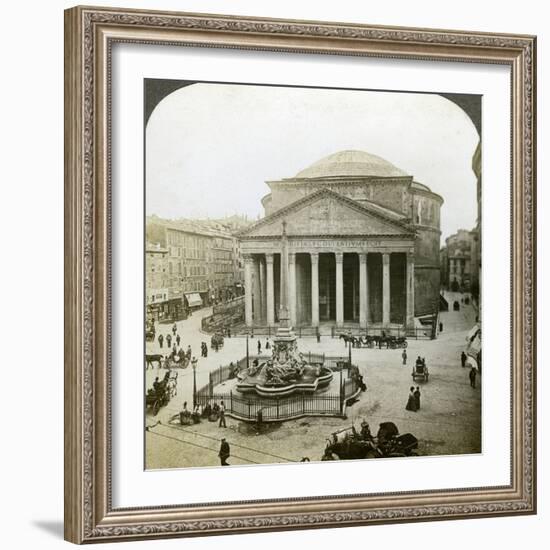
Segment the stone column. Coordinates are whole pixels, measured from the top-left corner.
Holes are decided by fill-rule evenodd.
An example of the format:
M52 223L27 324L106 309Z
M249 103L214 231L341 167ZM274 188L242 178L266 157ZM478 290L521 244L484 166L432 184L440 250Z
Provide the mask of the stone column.
M290 312L289 310L291 326L295 327L296 323L296 253L289 253L289 304Z
M382 276L383 282L383 308L382 322L383 326L388 326L390 323L390 253L382 253L382 262L383 272Z
M260 257L259 264L260 286L260 293L261 299L260 303L261 307L260 312L261 310L261 317L263 324L266 320L266 265L263 257Z
M260 263L259 259L256 255L253 259L253 286L254 290L253 295L253 317L255 325L260 325L262 320L261 311L261 291L260 268Z
M311 322L312 326L317 327L319 326L319 254L316 252L310 254L311 266L311 313Z
M342 326L344 321L343 284L343 253L339 252L335 253L336 265L336 325L340 327Z
M414 328L415 281L414 272L414 254L410 252L407 255L406 280L406 328Z
M368 296L367 271L367 253L360 253L359 256L359 320L360 328L367 329Z
M247 327L253 327L252 302L252 274L253 260L250 255L244 255L244 274L245 296L245 323Z
M268 326L274 326L274 285L273 262L274 257L272 253L265 254L266 262L266 287L267 285L266 294L266 317Z

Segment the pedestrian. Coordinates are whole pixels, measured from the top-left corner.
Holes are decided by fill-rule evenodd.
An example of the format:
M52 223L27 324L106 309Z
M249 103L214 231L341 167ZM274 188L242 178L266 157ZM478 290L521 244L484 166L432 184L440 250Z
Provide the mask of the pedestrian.
M263 413L261 408L260 408L257 413L257 431L260 432L262 427L263 421Z
M406 410L416 412L417 410L416 406L416 402L414 394L414 387L411 386L410 389L406 406Z
M162 350L163 347L163 340L164 338L162 334L159 334L158 339L159 345Z
M223 400L220 402L219 411L219 427L223 427L226 428L225 411L225 406Z
M179 334L177 334L176 339L176 343L179 349L181 339Z
M261 348L262 350L261 342L259 339L257 342L258 355L261 354Z
M439 331L440 333L443 332L443 323L441 322L439 322Z
M227 329L227 334L228 338L231 338L231 330L229 326Z
M407 355L406 350L403 350L402 355L402 363L405 367L407 363Z
M266 342L265 347L266 350L270 349L271 347L269 340L269 338L266 338Z
M321 339L320 331L317 328L316 333L317 343L320 343Z
M466 366L467 355L466 355L464 351L462 351L461 354L461 364L463 368Z
M221 466L228 466L231 465L227 463L227 459L229 458L230 454L230 447L225 438L221 438L221 443L220 450L218 455L219 457L221 462Z
M420 408L420 399L421 393L419 387L420 386L417 386L414 392L415 405L417 410L421 409Z
M177 325L178 324L174 323L172 328L172 332L175 337L177 330Z
M168 334L166 335L166 339L167 347L170 348L171 348L171 344L172 338L170 334Z
M208 355L208 348L206 344L207 343L202 343L204 344L203 351L203 356L206 358Z
M187 358L190 359L192 355L192 352L191 347L192 346L188 345L186 353Z
M470 384L471 387L474 388L476 387L476 375L477 373L475 368L473 367L472 367L469 374Z

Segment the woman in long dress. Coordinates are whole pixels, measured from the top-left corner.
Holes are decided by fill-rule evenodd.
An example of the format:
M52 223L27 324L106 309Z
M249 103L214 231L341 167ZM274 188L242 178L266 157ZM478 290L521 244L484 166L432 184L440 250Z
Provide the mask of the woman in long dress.
M406 410L417 412L416 402L414 394L414 387L410 387L410 394L409 392L408 400L406 406Z

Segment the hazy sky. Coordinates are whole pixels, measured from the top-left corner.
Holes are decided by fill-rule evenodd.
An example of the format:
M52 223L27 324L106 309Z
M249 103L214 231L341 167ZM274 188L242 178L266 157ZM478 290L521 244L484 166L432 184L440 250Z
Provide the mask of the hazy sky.
M476 219L476 180L471 168L471 160L479 138L472 122L459 107L439 95L212 84L194 84L170 94L159 103L151 115L146 128L146 213L168 218L219 217L236 213L255 218L263 213L260 199L270 191L264 181L294 176L298 172L323 157L341 150L358 149L381 156L445 198L441 213L442 242L459 228L472 229Z

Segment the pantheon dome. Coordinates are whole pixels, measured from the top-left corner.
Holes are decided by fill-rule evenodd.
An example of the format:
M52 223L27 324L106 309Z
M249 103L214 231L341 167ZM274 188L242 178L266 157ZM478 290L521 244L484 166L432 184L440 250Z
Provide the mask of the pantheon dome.
M345 150L330 155L321 159L298 173L295 178L313 178L339 176L396 177L400 177L407 176L407 173L380 157L364 151L356 150Z

